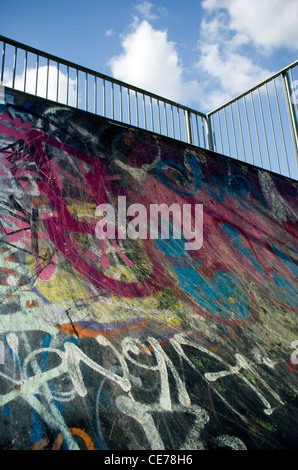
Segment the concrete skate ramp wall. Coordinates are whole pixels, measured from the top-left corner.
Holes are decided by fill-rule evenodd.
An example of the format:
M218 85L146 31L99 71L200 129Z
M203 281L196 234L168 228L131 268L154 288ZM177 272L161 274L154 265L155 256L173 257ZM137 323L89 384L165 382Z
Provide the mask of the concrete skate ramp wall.
M298 447L297 378L298 337L297 318L297 183L213 153L8 89L2 89L0 104L0 162L1 218L0 271L1 287L0 342L0 449L15 449L192 450L199 449L289 449ZM98 204L108 203L117 209L118 196L126 196L127 205L141 204L149 211L151 204L203 204L203 246L196 250L186 250L183 238L99 240L95 235ZM127 215L126 224L134 219Z

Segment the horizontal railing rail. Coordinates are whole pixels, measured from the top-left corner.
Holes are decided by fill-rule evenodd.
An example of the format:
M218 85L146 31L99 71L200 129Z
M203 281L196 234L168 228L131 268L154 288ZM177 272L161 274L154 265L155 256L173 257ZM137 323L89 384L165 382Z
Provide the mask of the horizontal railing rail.
M250 89L209 113L205 114L150 92L66 60L12 40L0 35L0 46L2 54L0 65L0 83L5 86L96 114L122 123L131 125L225 155L294 179L298 179L298 60Z

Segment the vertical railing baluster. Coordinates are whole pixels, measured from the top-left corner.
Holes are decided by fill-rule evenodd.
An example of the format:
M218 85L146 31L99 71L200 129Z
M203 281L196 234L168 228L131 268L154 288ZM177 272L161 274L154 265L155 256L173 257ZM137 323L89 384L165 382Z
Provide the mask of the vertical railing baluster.
M171 104L171 113L172 129L173 137L175 140L175 131L174 120L173 111L173 107Z
M46 81L46 99L48 99L48 95L49 79L49 58L47 58L47 66Z
M7 43L3 42L2 53L2 57L1 74L1 84L5 83L4 82L4 75L5 59L6 48L6 44Z
M106 96L105 83L105 79L103 79L103 115L105 118L106 114Z
M86 71L85 76L85 110L88 111L88 76Z
M178 124L179 136L179 140L181 140L181 130L180 115L179 109L177 106L177 112Z
M269 168L271 171L271 165L269 153L268 143L267 138L267 134L265 124L263 109L260 92L260 90L258 87L258 94L260 107L262 122L263 129L265 142L267 154L267 156Z
M221 127L220 116L220 112L217 113L218 117L218 121L219 131L220 139L221 147L221 151L222 155L224 153L223 144L222 134Z
M143 93L143 107L144 123L144 127L147 131L147 126L146 113L146 109L145 96Z
M249 140L251 152L252 160L253 165L254 163L254 157L252 143L251 137L251 133L250 129L248 116L246 102L245 95L244 97L244 108L245 112L246 120L247 127Z
M128 87L128 120L130 125L131 123L131 108L130 95L130 91Z
M273 137L275 150L277 159L279 174L280 172L279 155L277 146L275 132L273 122L271 107L268 92L268 87L266 82L265 86L267 99L269 114L271 125Z
M205 119L206 132L207 140L207 147L210 151L214 151L215 149L215 145L213 136L212 119L212 115L207 115ZM206 140L205 142L205 147L206 145Z
M136 124L138 128L139 126L139 120L138 105L138 100L137 93L135 90L135 100L136 116Z
M122 96L122 88L121 84L119 88L120 102L120 121L123 122L123 111Z
M273 81L274 86L275 96L277 106L279 121L281 132L283 143L284 150L286 161L288 173L288 176L290 176L290 171L288 158L288 154L285 141L284 131L281 117L280 106L277 92L275 78Z
M185 123L186 139L188 143L193 144L193 137L192 126L191 115L189 111L190 110L185 109L184 112L185 119Z
M76 108L78 108L79 98L79 72L77 68L76 73Z
M239 158L238 155L237 141L236 137L234 121L232 106L231 104L230 106L231 116L232 128L234 140L236 155L237 159Z
M284 93L284 97L287 111L291 134L292 138L294 153L295 153L296 161L298 167L298 125L296 116L294 108L294 104L292 101L292 94L290 91L290 83L289 79L288 72L284 72L282 75L282 80Z
M97 114L97 78L95 74L94 79L94 113Z
M57 64L57 81L56 96L56 100L58 103L59 99L58 99L59 97L59 79L60 65L58 61Z
M14 50L14 54L13 69L13 74L12 87L14 90L15 86L16 70L17 60L17 47L15 46Z
M164 101L164 108L165 122L165 126L166 136L168 136L168 129L167 114L166 104Z
M227 142L228 150L228 155L231 156L230 142L229 137L227 122L226 114L226 110L225 106L223 110L224 112L224 118L226 133Z
M25 53L24 64L24 92L26 92L26 88L27 72L27 67L28 53L26 49Z
M111 82L111 103L112 115L112 119L114 119L114 84L115 83Z
M210 121L212 132L210 134L211 140L212 138L212 143L214 151L217 152L217 147L216 138L214 122L214 114L212 114L211 117Z
M240 134L242 146L243 154L244 161L246 162L246 158L244 142L243 137L242 126L240 113L239 106L239 100L237 100L237 109L239 125Z
M37 95L38 86L38 82L39 68L39 55L37 55L36 58L36 75L35 90L35 95Z
M150 106L151 122L151 129L153 133L154 131L154 122L153 109L152 98L150 95Z
M253 97L253 93L252 92L250 93L251 97L252 107L254 120L256 135L258 148L260 161L260 166L263 167L262 157L260 144L258 128L256 117L254 101Z
M189 110L188 115L189 124L190 136L190 144L192 145L194 144L193 129L192 113Z
M159 134L161 134L161 126L160 111L159 100L157 100L158 117L158 124L159 130Z
M66 103L68 106L69 100L69 66L67 66L67 76L66 81L67 79L66 88Z
M207 116L203 117L201 116L202 135L203 135L204 148L207 148L206 137L206 133L208 117Z

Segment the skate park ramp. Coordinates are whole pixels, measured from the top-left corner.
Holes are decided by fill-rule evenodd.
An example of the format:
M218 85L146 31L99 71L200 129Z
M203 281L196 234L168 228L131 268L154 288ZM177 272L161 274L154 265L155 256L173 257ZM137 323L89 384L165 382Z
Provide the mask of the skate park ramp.
M297 292L297 182L212 152L6 88L0 97L0 278L1 300L0 323L0 449L11 450L223 450L298 449L297 366L298 361ZM185 207L191 208L193 228L196 221L195 206L203 209L202 239L190 251L186 232L177 238L171 229L167 236L149 237L150 209L162 204L169 208L173 203L177 214ZM96 227L106 216L105 203L114 209L117 227L115 238L100 239ZM178 228L173 213L168 226ZM126 203L125 217L118 206Z

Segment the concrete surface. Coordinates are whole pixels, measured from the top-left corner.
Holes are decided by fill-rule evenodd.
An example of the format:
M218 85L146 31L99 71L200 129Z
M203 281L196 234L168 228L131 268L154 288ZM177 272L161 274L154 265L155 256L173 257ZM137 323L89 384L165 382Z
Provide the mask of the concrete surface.
M0 280L1 300L0 325L0 449L196 450L201 449L298 449L297 378L298 346L297 307L297 183L232 159L5 88L0 100ZM109 203L117 212L119 196L125 196L128 205L139 204L148 211L154 204L203 206L203 243L199 250L186 250L184 239L164 238L99 240L95 235L99 205ZM126 225L135 219L127 214Z

